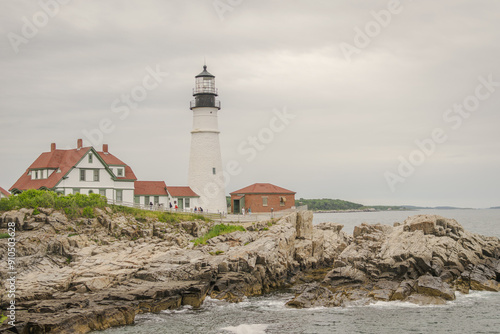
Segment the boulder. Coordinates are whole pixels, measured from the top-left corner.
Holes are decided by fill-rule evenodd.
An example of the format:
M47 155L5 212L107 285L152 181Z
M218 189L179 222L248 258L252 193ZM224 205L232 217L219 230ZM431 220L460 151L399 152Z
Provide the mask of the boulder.
M416 292L420 294L429 296L442 298L446 300L455 300L455 293L447 283L441 281L440 277L434 277L430 275L425 275L420 277L419 277L416 283Z
M328 289L317 284L312 284L305 287L303 291L290 301L286 303L286 307L287 306L300 309L302 308L323 307L328 307L341 306L340 302L336 298L337 296Z

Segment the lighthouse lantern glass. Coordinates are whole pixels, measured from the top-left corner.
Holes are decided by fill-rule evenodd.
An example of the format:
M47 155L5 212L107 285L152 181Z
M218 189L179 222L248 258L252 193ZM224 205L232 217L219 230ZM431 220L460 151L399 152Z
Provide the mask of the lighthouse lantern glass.
M196 90L195 88L196 93L204 93L215 94L215 78L211 77L199 77L197 78L196 79Z

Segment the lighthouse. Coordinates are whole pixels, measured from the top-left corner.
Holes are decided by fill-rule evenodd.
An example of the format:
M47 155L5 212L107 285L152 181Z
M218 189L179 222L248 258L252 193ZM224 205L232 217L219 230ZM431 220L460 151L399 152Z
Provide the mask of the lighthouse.
M206 211L213 213L227 212L227 207L225 193L225 186L223 172L219 138L218 119L218 113L220 109L220 101L216 99L218 92L215 86L215 76L207 71L207 66L204 64L202 72L195 77L195 87L193 91L194 100L191 101L190 108L193 113L193 121L191 135L191 143L188 182L191 189L197 193L200 197L199 205Z

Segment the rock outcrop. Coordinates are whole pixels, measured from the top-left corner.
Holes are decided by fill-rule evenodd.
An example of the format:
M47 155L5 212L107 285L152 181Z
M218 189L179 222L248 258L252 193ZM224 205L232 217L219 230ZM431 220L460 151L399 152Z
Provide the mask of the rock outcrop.
M500 243L498 239L485 237L465 231L456 221L436 216L415 216L396 226L372 225L363 224L355 229L353 236L345 235L340 224L324 223L312 227L312 212L304 211L289 214L279 220L258 224L244 232L238 231L210 239L206 244L195 247L191 240L207 232L211 224L200 221L171 224L145 219L137 220L130 216L114 213L110 210L96 210L96 218L69 220L60 212L42 208L35 216L31 210L5 212L0 219L0 227L5 228L8 222L15 222L17 230L16 260L17 332L22 333L81 333L134 323L135 314L180 308L183 304L199 308L206 296L237 302L248 296L260 295L277 289L293 288L297 296L287 304L297 308L324 306L330 307L368 303L378 300L400 300L418 303L442 303L455 298L454 290L466 292L470 289L500 291ZM6 244L0 243L0 261L6 261ZM2 308L9 302L2 289ZM3 271L1 279L5 282Z
M355 227L352 241L336 258L331 269L321 283L321 298L323 306L368 303L377 300L389 301L394 300L408 301L420 304L438 304L455 299L455 290L468 293L469 289L477 290L500 291L500 243L497 237L486 237L465 231L455 220L433 215L417 215L409 218L401 224L397 224L393 227L379 224L373 225L364 224ZM294 307L307 307L303 300L309 298L310 291L307 287L303 293L307 294L305 298L300 292L288 305ZM318 291L318 286L312 285L313 291Z

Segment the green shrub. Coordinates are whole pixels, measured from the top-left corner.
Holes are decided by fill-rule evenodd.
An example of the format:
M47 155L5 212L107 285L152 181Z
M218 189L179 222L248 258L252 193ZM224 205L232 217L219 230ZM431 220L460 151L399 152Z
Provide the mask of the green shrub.
M10 238L10 235L7 233L0 233L0 239Z
M98 194L82 195L84 194L71 194L64 196L52 191L30 189L19 194L0 200L0 211L5 211L23 208L31 208L35 209L33 214L40 214L38 207L53 208L59 210L63 210L69 218L73 218L82 216L87 217L93 217L93 208L102 208L107 205L107 201L105 197Z
M89 207L104 207L107 203L106 198L100 195L96 194L85 195L81 194L71 194L64 196L52 191L31 189L16 195L0 200L0 210L4 211L13 209L26 208L31 208L35 209L39 207L45 207L49 208L62 209L66 207L76 207L80 208Z
M231 225L219 224L214 226L204 235L194 240L193 241L195 246L199 245L200 244L206 244L206 241L217 236L227 234L236 231L246 231L244 227L239 225Z
M89 207L85 207L84 209L83 207L82 216L85 217L90 218L94 218L94 212L93 208Z

